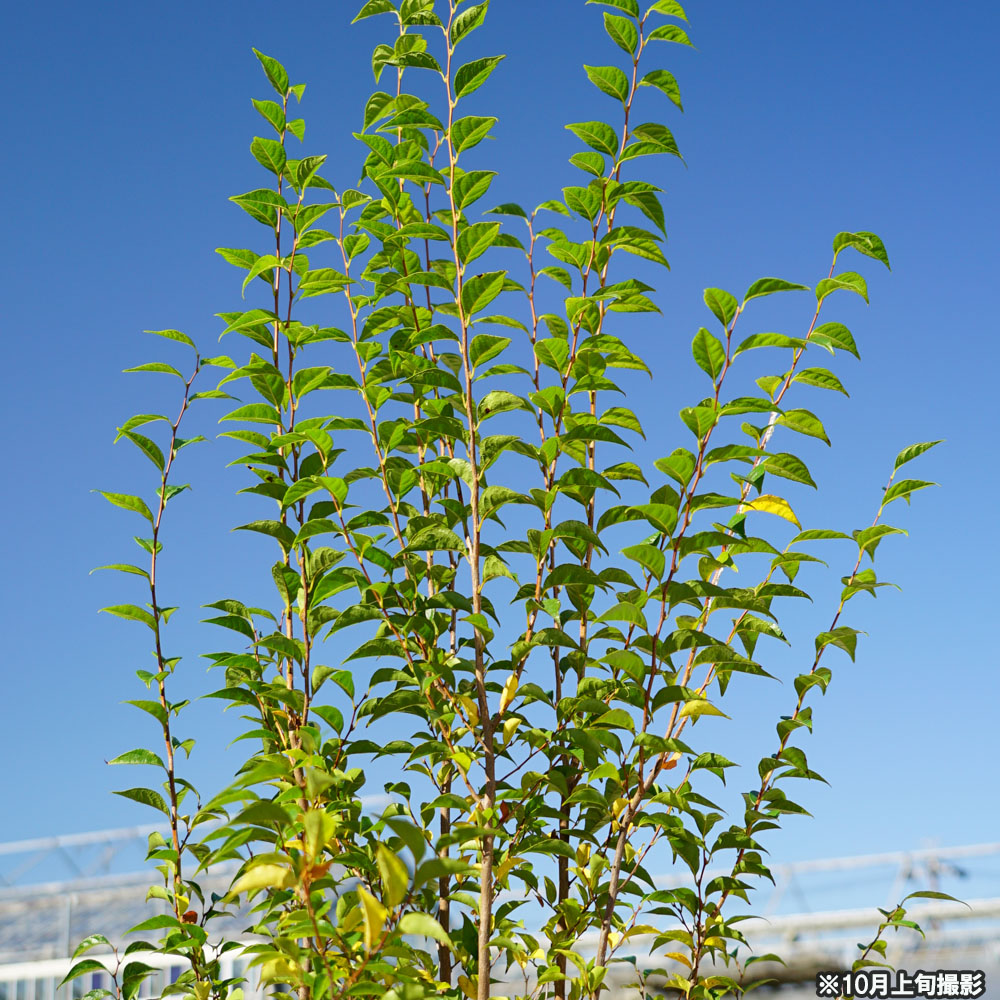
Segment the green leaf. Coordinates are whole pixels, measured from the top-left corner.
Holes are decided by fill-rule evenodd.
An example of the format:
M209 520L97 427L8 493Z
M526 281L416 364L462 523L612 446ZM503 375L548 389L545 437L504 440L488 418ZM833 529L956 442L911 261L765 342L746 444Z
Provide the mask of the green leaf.
M824 368L815 367L803 369L796 373L791 381L799 383L840 392L845 395L849 395L840 380L831 372Z
M891 271L888 255L882 240L874 233L863 231L853 233L843 232L838 234L833 240L833 250L837 256L845 248L853 248L864 255L880 261Z
M153 522L153 516L147 504L139 497L132 495L127 495L102 491L97 491L106 499L115 506L138 513L144 517L152 524Z
M837 290L846 290L854 292L869 302L866 281L861 275L855 272L843 272L840 274L820 281L816 287L816 298L821 303L828 295Z
M170 814L165 802L160 794L150 789L144 788L134 788L112 793L149 806L167 815Z
M884 524L877 524L856 532L854 536L861 552L867 552L873 557L878 546L885 537L896 534L907 534L904 530Z
M723 370L726 359L726 350L720 340L704 328L700 328L692 344L692 353L696 362L714 381Z
M452 45L456 45L478 27L482 25L488 10L489 2L487 1L468 8L457 15L452 22L450 37Z
M461 538L447 527L433 525L418 530L408 543L407 549L411 551L465 551L465 545Z
M276 225L279 211L286 206L285 199L270 189L260 188L237 196L233 196L229 199L241 207L255 220L272 228ZM245 249L220 248L216 251L232 264L247 268L258 258L257 254Z
M808 529L798 534L792 541L792 545L801 541L816 540L835 540L850 539L851 536L839 531L824 529Z
M500 223L484 222L478 222L466 227L458 236L457 247L459 258L463 263L468 263L480 256L495 243L500 230Z
M456 152L460 152L474 147L489 136L490 129L498 120L494 117L482 117L470 116L456 119L451 126L450 137Z
M747 350L765 347L773 347L799 349L806 345L806 341L777 333L760 333L748 336L738 345L734 352L734 357Z
M829 445L830 441L820 420L809 411L802 409L792 409L778 416L775 422L800 433L820 439Z
M131 564L109 564L96 567L90 572L96 572L100 570L113 570L133 575L141 576L148 580L150 575L147 570L141 568Z
M130 935L144 931L180 927L180 922L174 914L161 914L149 918L129 929L126 933Z
M624 105L627 101L630 89L628 80L624 72L615 66L591 66L585 65L584 68L590 81L602 92L618 100Z
M665 556L663 551L655 546L647 543L626 547L621 553L627 558L638 562L657 580L661 579L665 568Z
M681 409L680 416L687 427L700 439L704 438L718 420L719 413L713 406L699 406Z
M621 48L629 54L633 56L638 46L638 31L634 22L629 18L605 12L604 17L604 23L605 29L610 38Z
M195 349L196 349L196 344L189 336L180 331L168 329L162 330L144 330L143 332L149 334L159 336L179 342L183 343Z
M937 899L955 902L966 906L971 909L968 903L946 893L932 890L920 890L911 893L904 897L903 902L913 898L924 898Z
M166 725L168 718L166 711L158 701L140 700L129 700L124 703L129 704L140 709L153 717L162 725Z
M860 357L854 338L846 326L836 322L829 322L816 327L810 339L834 353L834 349L846 350L856 357Z
M809 290L808 286L790 282L780 279L767 277L759 279L752 284L746 292L743 300L744 304L754 298L768 295L783 291L800 290Z
M804 462L795 455L788 453L776 453L765 458L762 464L767 473L805 484L816 488L816 484L812 478Z
M819 633L814 641L817 654L827 646L835 646L846 652L854 662L857 643L858 630L845 626L841 626L828 632Z
M602 155L592 151L584 151L573 154L569 159L570 163L589 174L597 178L602 178L605 170L605 159Z
M124 753L107 762L110 764L122 764L151 765L163 768L164 764L161 758L156 754L149 750L140 748Z
M124 437L136 445L157 468L161 473L165 467L165 461L163 453L157 444L149 438L145 436L132 431L121 429L118 437Z
M251 153L260 164L273 173L280 176L284 170L286 163L286 155L283 147L279 141L270 139L265 139L257 137L251 143Z
M564 126L589 146L599 152L612 157L617 157L619 146L619 137L613 128L605 123L596 121L571 124Z
M98 945L102 945L106 947L109 952L113 949L108 939L103 934L93 934L86 937L78 944L71 957L73 960L83 953ZM66 983L72 977L68 976L61 982Z
M598 4L611 7L622 10L631 15L637 18L641 15L638 4L638 0L586 0L587 5Z
M902 450L896 458L894 466L894 471L942 442L944 439L935 441L914 444Z
M478 408L480 419L500 413L521 409L529 409L528 404L519 396L504 390L495 390L486 394L480 401Z
M497 173L493 171L472 171L456 177L453 191L457 208L463 209L476 201L487 192L493 179Z
M272 57L266 55L254 48L253 52L261 64L268 79L278 94L284 99L289 93L289 78L282 64Z
M465 281L463 285L461 299L464 314L467 319L486 308L503 290L506 272L502 271L496 271L477 275Z
M618 158L620 162L643 155L666 154L680 156L676 141L670 130L661 124L650 122L635 126L631 132L631 137L640 141L629 144Z
M71 967L69 971L59 984L60 987L74 979L91 972L102 972L107 974L107 970L103 963L97 961L92 959L85 959ZM85 940L90 941L99 937L99 935L92 935Z
M501 55L478 59L459 67L455 75L454 86L456 99L464 97L472 93L485 83L496 67L506 56Z
M686 21L687 17L684 9L677 0L657 0L648 9L647 13L655 12L670 16L677 17Z
M285 115L282 106L272 101L262 101L254 99L252 102L255 108L272 126L279 135L285 130L286 124Z
M662 91L679 109L683 110L679 86L675 77L665 69L655 69L645 74L638 85L643 86L652 86Z
M527 214L521 206L515 203L503 203L487 211L485 214L495 214L508 215L517 217L527 219Z
M677 25L668 24L659 26L647 35L647 41L664 41L677 43L691 46L692 44L686 32Z
M715 288L706 288L704 294L704 302L719 320L723 327L727 328L735 317L739 306L736 299L729 293L723 290Z
M382 13L395 13L396 9L389 0L367 0L367 1L351 23L355 23L363 19Z
M510 338L482 334L474 337L469 346L469 358L472 366L476 367L491 360L504 351L511 342Z
M100 609L100 610L124 619L139 622L146 625L155 632L156 626L155 620L152 614L144 609L132 604L123 604L121 605L110 606Z
M925 488L938 485L937 483L926 481L907 479L892 484L885 492L883 498L883 503L888 504L894 500L903 497L909 504L909 498L912 493Z
M126 373L146 372L155 373L164 373L173 375L183 380L183 375L175 368L169 364L157 362L152 362L122 370Z

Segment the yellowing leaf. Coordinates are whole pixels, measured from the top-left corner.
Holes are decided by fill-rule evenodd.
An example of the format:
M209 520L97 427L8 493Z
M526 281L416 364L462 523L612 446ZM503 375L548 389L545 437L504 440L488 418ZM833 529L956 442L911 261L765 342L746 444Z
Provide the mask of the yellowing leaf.
M679 713L680 717L688 717L696 719L703 715L711 715L727 717L722 711L705 699L696 699L687 702L682 706Z
M411 912L404 915L399 922L399 930L404 934L411 934L429 937L436 941L450 946L451 942L448 935L438 921L432 916L422 913Z
M229 893L230 899L242 893L248 893L264 888L289 888L295 884L295 878L289 869L277 864L260 864L253 868L237 879Z
M353 908L346 911L338 924L338 930L342 936L348 934L352 931L363 921L363 912L361 908Z
M296 964L284 956L278 956L262 962L259 967L261 984L277 981L285 981L297 978L299 970Z
M405 899L408 891L409 883L409 873L403 861L380 843L376 850L376 861L383 885L383 902L390 908L395 907Z
M463 975L459 975L457 982L465 996L472 1000L476 1000L477 995L472 982L469 978Z
M371 951L381 934L386 922L388 911L373 895L363 888L359 887L357 891L362 905L364 921L364 939L367 950Z
M783 518L791 522L801 529L801 524L787 501L780 497L773 495L763 495L751 501L747 501L744 505L747 509L769 513Z
M634 937L645 935L654 935L660 933L659 929L651 925L635 925L623 934L622 940L628 940Z
M303 823L306 840L307 851L310 857L314 859L320 855L323 849L334 837L337 823L335 817L321 810L310 810L303 816Z

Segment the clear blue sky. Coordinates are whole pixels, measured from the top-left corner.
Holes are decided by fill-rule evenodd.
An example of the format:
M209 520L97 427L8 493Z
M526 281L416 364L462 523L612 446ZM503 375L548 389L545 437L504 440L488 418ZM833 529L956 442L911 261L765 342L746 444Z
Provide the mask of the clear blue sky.
M700 289L711 284L740 291L762 274L813 284L828 266L830 239L841 229L871 229L885 238L893 274L866 260L873 305L838 301L835 314L855 330L864 361L840 366L852 398L821 400L836 449L806 449L824 493L802 501L812 524L850 528L867 522L894 454L911 441L947 438L913 473L942 483L893 515L912 537L884 544L879 571L904 589L856 601L851 623L868 630L855 665L839 661L831 691L815 708L816 735L805 743L812 765L832 782L798 789L816 819L793 822L770 842L777 860L998 839L995 619L996 402L997 126L994 42L1000 30L997 5L976 0L946 9L922 0L844 0L837 4L690 0L692 52L671 46L665 58L683 87L685 115L660 106L687 159L662 164L672 273L660 282L663 319L645 330L643 348L659 379L636 405L654 428L649 457L683 443L673 414L704 391L676 381L694 373L686 345L705 317ZM8 8L2 41L5 208L3 329L6 373L2 397L8 438L2 505L4 675L0 711L0 840L151 822L151 812L110 794L139 776L104 766L104 759L156 739L144 716L119 702L141 695L133 670L148 665L141 631L96 613L99 606L137 598L126 579L87 571L131 555L129 516L110 509L91 489L136 489L149 468L112 442L115 425L149 404L159 386L119 371L163 353L142 328L187 329L210 354L220 326L213 313L239 307L239 277L212 250L260 238L227 198L263 182L247 146L263 126L249 100L269 93L250 46L277 56L306 88L308 151L331 153L328 175L339 187L355 181L359 154L350 136L372 83L368 60L380 26L347 27L356 3L340 0L282 9L263 3L37 3ZM613 61L597 9L573 0L495 0L489 31L473 45L509 56L476 101L498 112L495 199L537 203L579 177L565 162L576 143L561 126L586 116L574 104L591 96L580 64ZM211 689L197 652L220 642L199 620L198 604L245 593L244 578L267 568L266 552L227 530L252 516L237 471L217 475L228 450L212 443L186 462L196 492L179 504L166 554L167 603L181 603L172 649L185 653L191 695ZM187 730L202 739L188 773L210 793L230 772L214 702L191 709ZM792 698L789 683L759 696L760 717L719 733L719 745L754 761L773 747L773 723ZM808 303L760 309L761 327L800 333ZM825 627L832 590L817 584L818 604L800 634Z

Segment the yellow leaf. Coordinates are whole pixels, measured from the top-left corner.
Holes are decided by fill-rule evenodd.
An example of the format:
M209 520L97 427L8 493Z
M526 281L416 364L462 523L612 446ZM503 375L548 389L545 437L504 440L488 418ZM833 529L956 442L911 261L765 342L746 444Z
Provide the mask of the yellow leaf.
M470 724L474 727L478 725L479 715L477 706L473 699L467 695L461 695L457 698L464 710Z
M744 505L747 509L769 513L783 518L801 528L801 524L787 501L775 495L763 495L751 501L747 501Z
M409 873L404 862L380 843L376 849L376 861L383 885L383 902L391 908L396 906L406 898L409 885Z
M363 908L364 926L364 939L367 950L371 951L381 934L386 922L388 911L373 895L360 886L357 891Z
M476 1000L477 995L472 982L469 978L463 975L460 975L457 981L465 996L472 1000Z
M237 879L229 893L230 899L242 893L248 893L264 888L288 888L295 885L295 878L289 869L277 864L259 864Z
M496 880L503 881L507 876L515 865L525 859L508 854L497 868L496 873Z
M499 711L501 715L505 712L507 708L511 703L515 695L518 688L518 677L512 672L506 680L502 693L499 707Z
M681 953L674 952L672 953L666 953L665 957L670 958L680 963L689 968L691 968L692 963L689 956L687 956ZM687 982L687 980L680 980L683 982ZM673 977L678 979L681 977Z
M522 720L518 717L514 716L503 720L503 744L505 748L512 739L514 734L520 725Z

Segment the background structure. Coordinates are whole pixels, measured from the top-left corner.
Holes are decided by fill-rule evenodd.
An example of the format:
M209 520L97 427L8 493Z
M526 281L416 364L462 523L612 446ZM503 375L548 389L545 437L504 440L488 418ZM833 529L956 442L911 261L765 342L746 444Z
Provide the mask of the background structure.
M988 763L996 752L995 651L983 634L992 619L998 542L988 514L996 495L995 298L998 138L992 49L1000 27L1000 7L976 0L949 9L921 0L846 0L836 5L690 0L691 33L699 50L671 53L687 113L661 116L674 128L687 164L663 167L672 275L661 284L663 316L642 329L640 351L658 362L658 382L636 406L648 427L669 426L686 398L687 343L704 318L702 286L741 288L764 273L812 283L825 270L831 236L841 229L872 229L886 239L894 273L869 269L873 305L837 303L862 348L863 364L844 373L852 399L834 402L828 426L840 457L854 456L849 488L818 444L810 459L824 498L801 500L800 514L814 524L848 527L869 517L893 454L912 441L945 437L949 443L923 459L920 474L943 484L902 516L912 538L886 544L881 572L904 587L856 608L854 624L870 630L854 666L842 663L817 715L808 758L831 784L812 783L799 797L816 818L791 823L770 842L774 862L918 848L928 838L946 846L996 840L998 807ZM264 3L84 4L45 0L6 11L0 65L4 81L2 166L9 192L0 261L7 289L1 314L7 376L0 400L8 436L0 550L6 599L0 605L6 666L0 710L0 841L146 822L141 807L108 794L124 780L103 762L149 738L145 717L118 702L136 695L133 669L147 665L144 636L95 612L123 598L121 580L87 573L129 553L128 524L90 489L126 489L140 480L140 460L110 445L116 423L142 406L149 386L116 373L156 353L138 331L169 326L186 329L211 353L220 327L213 314L238 305L239 278L212 250L255 238L228 196L255 186L260 177L246 147L261 127L249 99L267 92L250 45L278 56L307 87L304 106L308 150L331 153L330 176L339 187L354 182L360 154L348 138L372 83L367 54L382 34L376 21L348 29L353 2L307 4L289 18ZM578 118L577 102L592 99L580 64L613 60L597 10L576 0L495 0L490 31L474 44L510 54L480 98L498 112L495 200L542 201L575 179L565 160L575 146L562 124ZM192 697L214 688L196 655L215 641L198 622L200 603L240 594L256 550L227 532L244 518L237 473L218 479L226 448L216 443L187 459L194 493L179 502L168 540L164 587L183 604L172 626ZM788 696L788 687L754 685L744 720L727 731L730 757L757 759ZM210 789L228 777L227 731L210 703L192 709L185 723L201 739L187 774ZM781 304L773 327L796 333L805 307ZM672 439L650 441L647 460L675 447Z

